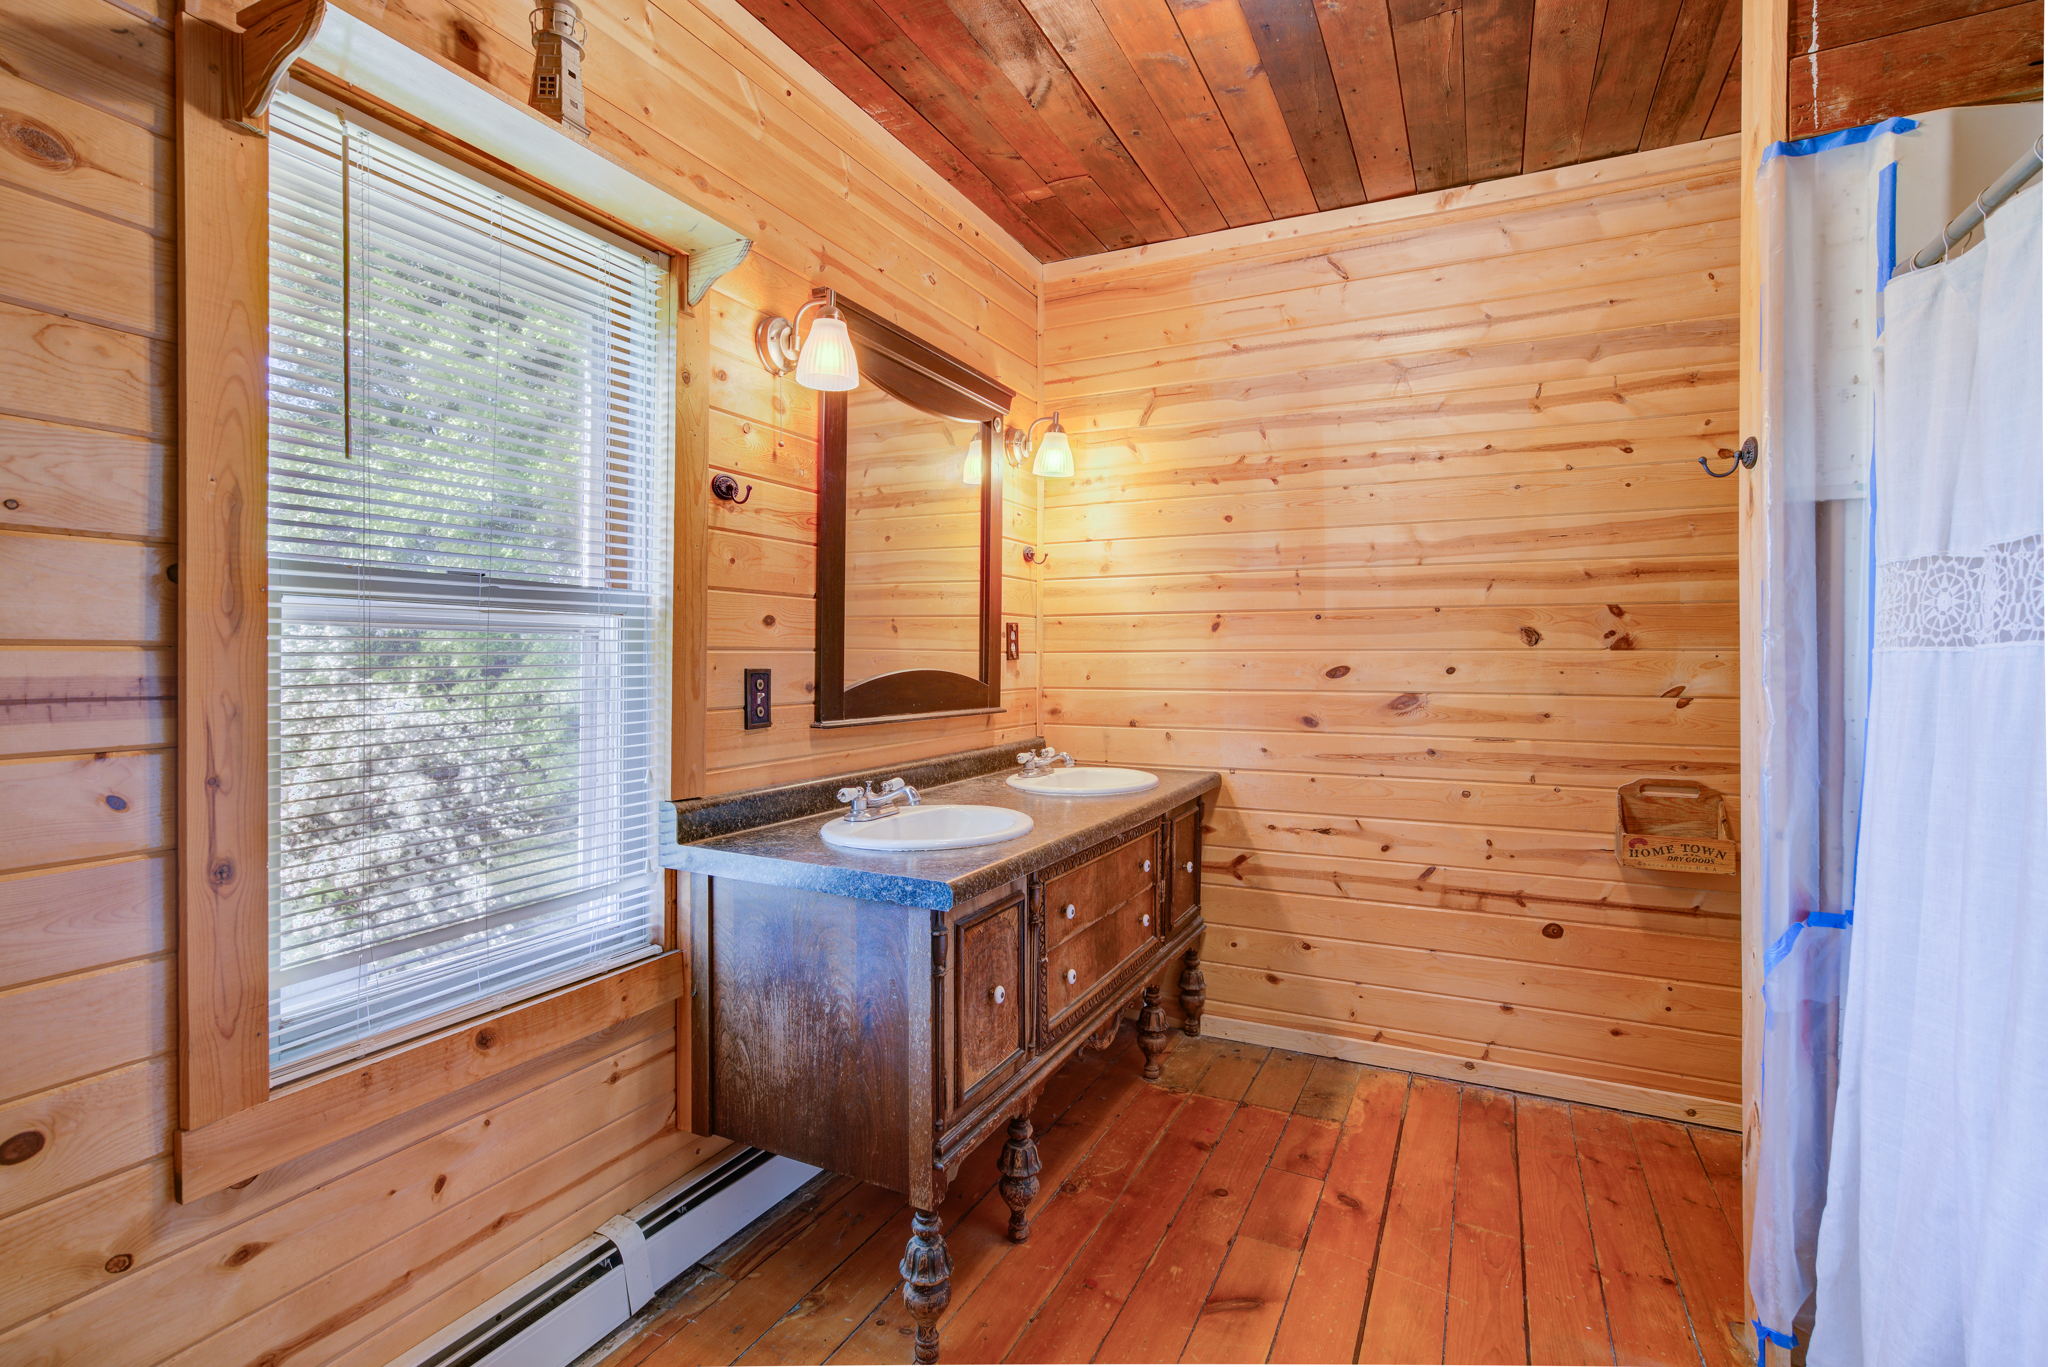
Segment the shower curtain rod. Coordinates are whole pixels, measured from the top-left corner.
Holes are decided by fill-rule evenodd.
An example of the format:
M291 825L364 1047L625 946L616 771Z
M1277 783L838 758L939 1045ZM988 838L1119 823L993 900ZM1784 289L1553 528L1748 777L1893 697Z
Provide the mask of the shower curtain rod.
M1894 277L1940 263L1955 245L1984 223L1987 217L2010 198L2043 168L2043 140L2038 136L2032 149L2013 164L1932 240L1909 260L1898 264L1893 273Z

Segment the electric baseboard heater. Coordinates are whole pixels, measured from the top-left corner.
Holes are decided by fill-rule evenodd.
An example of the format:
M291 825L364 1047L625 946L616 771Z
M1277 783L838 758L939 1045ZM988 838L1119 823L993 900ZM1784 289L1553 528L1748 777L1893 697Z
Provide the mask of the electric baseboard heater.
M399 1359L393 1367L565 1367L627 1320L658 1291L818 1173L814 1167L745 1146L695 1170L675 1186L600 1227L599 1231Z

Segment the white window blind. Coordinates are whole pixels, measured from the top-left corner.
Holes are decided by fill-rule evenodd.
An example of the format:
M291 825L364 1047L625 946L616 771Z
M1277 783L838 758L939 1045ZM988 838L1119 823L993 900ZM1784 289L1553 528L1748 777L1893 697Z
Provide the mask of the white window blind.
M271 118L269 458L271 853L271 1063L275 1079L294 1077L656 951L664 923L654 824L664 686L670 397L662 305L668 263L453 167L353 115L285 94Z

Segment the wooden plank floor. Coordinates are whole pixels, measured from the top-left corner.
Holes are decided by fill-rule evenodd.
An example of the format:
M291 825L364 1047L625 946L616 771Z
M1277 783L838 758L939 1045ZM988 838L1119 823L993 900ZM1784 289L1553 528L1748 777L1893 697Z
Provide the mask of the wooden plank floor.
M994 1190L1000 1134L967 1162L942 1212L955 1267L951 1306L940 1325L946 1362L1259 1362L1736 1364L1746 1362L1739 1250L1739 1138L1733 1134L1217 1040L1177 1037L1160 1084L1145 1084L1128 1031L1108 1052L1078 1057L1050 1083L1037 1112L1043 1169L1031 1240L1014 1246L1005 1237L1007 1210ZM631 1339L592 1357L604 1367L687 1367L715 1363L908 1363L912 1328L900 1305L896 1266L908 1233L908 1212L896 1197L845 1178L819 1178L697 1276L674 1287Z

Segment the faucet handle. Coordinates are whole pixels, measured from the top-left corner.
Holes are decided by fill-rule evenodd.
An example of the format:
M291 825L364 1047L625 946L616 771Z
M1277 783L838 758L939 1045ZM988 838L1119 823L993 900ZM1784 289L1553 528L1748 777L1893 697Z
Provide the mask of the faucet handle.
M1021 765L1030 765L1037 757L1034 752L1027 750L1016 755L1016 762Z
M850 803L865 797L864 791L858 787L844 787L837 791L835 800L844 803Z
M883 783L879 791L885 794L903 791L906 786L905 780L899 776L890 778Z

